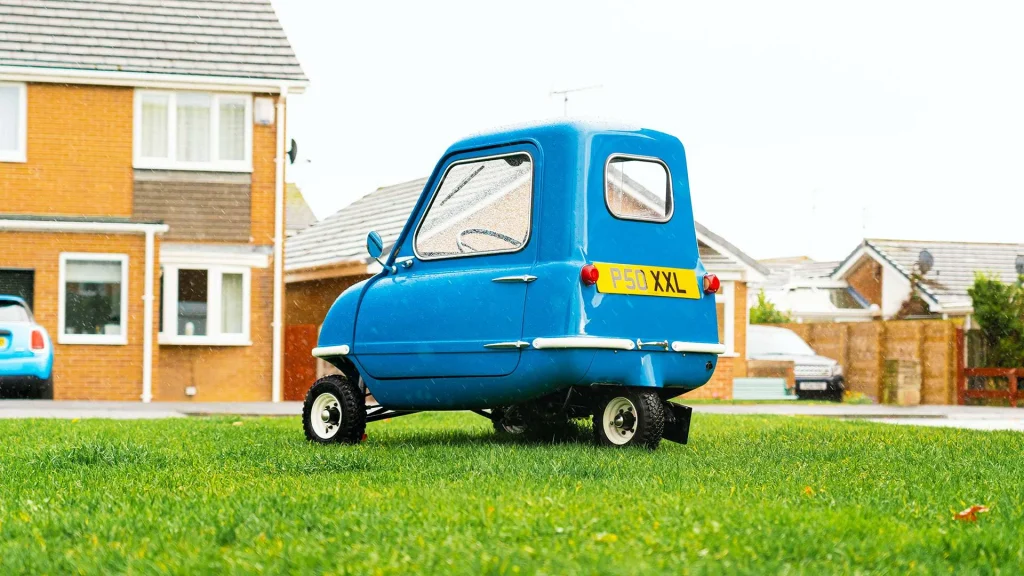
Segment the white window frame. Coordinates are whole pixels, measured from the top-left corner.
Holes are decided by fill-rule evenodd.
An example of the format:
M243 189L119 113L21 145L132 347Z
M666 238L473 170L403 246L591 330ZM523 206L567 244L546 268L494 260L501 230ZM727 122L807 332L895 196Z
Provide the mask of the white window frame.
M162 266L163 286L161 297L163 301L163 328L158 337L159 344L164 345L245 346L251 346L251 268L243 266L200 264L166 264ZM178 335L178 270L207 270L207 306L207 334L194 336ZM221 300L222 296L222 274L242 274L243 307L242 312L242 332L238 334L222 332Z
M725 312L724 329L724 335L726 351L722 356L733 357L737 356L735 344L735 281L723 281L719 292L715 294L715 303L723 303Z
M0 150L0 162L23 163L27 162L27 93L26 84L22 83L18 83L0 82L0 87L13 87L18 88L19 107L18 116L18 146L14 151Z
M253 172L252 152L253 132L253 94L174 91L135 90L134 97L133 143L133 164L135 169L151 169L232 172ZM193 94L211 97L210 161L202 162L179 161L175 158L177 151L177 98L178 94ZM154 158L142 156L142 102L148 96L167 97L168 154L167 158ZM220 152L219 145L219 134L220 128L219 117L221 101L225 99L240 99L245 101L244 126L244 159L239 161L228 160L222 161L217 158Z
M127 254L104 253L84 253L64 252L59 255L58 328L57 340L59 344L90 345L124 345L128 343L129 258ZM87 334L66 334L66 264L68 260L79 261L117 262L121 264L121 304L120 317L121 334L117 335Z

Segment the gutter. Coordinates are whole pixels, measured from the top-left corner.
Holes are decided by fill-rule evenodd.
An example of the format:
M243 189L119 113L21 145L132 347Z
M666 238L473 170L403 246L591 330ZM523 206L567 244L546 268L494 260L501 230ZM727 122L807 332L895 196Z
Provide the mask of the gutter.
M155 235L169 231L169 226L164 224L86 222L20 220L0 219L0 231L56 232L85 233L145 234L145 238L143 339L143 387L141 401L148 404L152 399L153 313L154 293Z
M284 81L280 79L262 79L258 78L180 74L131 72L58 68L7 66L0 66L0 81L9 81L74 84L121 86L141 88L209 90L242 92L303 94L310 83L305 80Z
M280 94L277 104L277 137L275 157L276 168L275 187L275 220L273 258L273 279L274 283L272 331L272 402L282 401L282 394L283 315L284 265L283 261L284 240L285 139L286 101L289 91L289 85L280 85Z

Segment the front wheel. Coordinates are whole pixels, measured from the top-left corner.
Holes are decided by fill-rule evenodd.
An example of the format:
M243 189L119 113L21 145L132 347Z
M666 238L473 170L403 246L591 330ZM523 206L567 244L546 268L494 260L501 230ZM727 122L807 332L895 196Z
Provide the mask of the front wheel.
M358 384L347 379L341 375L329 375L315 382L308 392L304 402L302 415L304 432L307 440L319 443L342 443L355 444L362 440L366 425L366 411L364 395Z
M656 450L661 440L664 431L665 417L664 405L658 395L650 391L639 391L627 388L615 391L597 403L593 417L593 428L596 442L601 445L622 447L627 446L638 446Z

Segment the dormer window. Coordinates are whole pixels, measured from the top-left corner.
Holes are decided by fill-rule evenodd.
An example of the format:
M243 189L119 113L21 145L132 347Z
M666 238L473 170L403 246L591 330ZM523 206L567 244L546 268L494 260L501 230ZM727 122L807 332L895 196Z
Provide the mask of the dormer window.
M238 172L252 172L252 95L191 92L172 92L137 90L135 94L134 167L146 169L195 170Z
M25 84L19 83L0 83L0 162L26 162L27 121L26 116L27 109Z

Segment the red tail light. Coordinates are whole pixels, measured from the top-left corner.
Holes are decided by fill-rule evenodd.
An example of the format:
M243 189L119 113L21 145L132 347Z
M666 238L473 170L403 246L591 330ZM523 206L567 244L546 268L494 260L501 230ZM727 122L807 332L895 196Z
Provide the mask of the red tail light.
M45 340L43 334L40 330L33 330L31 334L31 350L43 350L45 347Z
M599 278L599 270L592 264L586 264L581 270L581 275L580 273L581 281L586 285L592 285L596 284Z
M717 293L720 288L721 284L719 280L716 275L712 274L706 274L703 279L703 290L705 294L712 294Z

